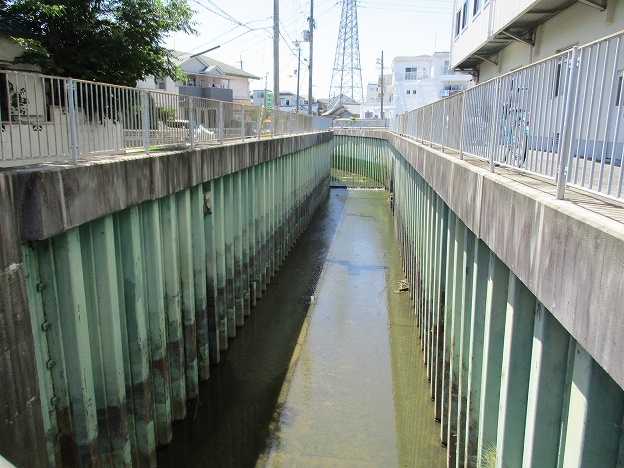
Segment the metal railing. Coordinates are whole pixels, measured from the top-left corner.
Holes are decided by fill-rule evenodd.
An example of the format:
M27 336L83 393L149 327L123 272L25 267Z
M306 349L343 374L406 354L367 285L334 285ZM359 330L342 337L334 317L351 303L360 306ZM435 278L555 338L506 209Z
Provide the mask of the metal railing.
M121 154L133 151L149 151L164 148L193 148L197 145L220 144L227 140L269 137L325 130L331 128L331 119L262 108L254 106L150 90L131 88L31 73L0 71L0 116L2 132L0 142L0 164L8 166L25 162L71 160L75 163L81 158L109 154Z
M563 198L567 186L577 187L621 200L623 184L622 162L624 151L624 78L621 70L624 60L621 44L624 31L612 35L581 47L577 47L493 79L467 90L397 117L390 122L390 130L417 139L422 143L457 150L460 158L465 154L488 160L491 172L498 166L508 166L549 178L557 182L557 198Z
M362 127L366 127L387 128L389 124L389 119L335 119L332 123L332 128L343 128Z

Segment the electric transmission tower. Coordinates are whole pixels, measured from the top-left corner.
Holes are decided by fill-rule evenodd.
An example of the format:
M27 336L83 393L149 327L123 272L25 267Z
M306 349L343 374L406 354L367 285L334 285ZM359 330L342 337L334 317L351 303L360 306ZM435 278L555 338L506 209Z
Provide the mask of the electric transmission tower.
M356 102L361 102L363 94L361 72L358 31L357 8L357 0L341 0L342 5L340 25L335 58L330 89L330 99L336 96L343 95L351 98Z

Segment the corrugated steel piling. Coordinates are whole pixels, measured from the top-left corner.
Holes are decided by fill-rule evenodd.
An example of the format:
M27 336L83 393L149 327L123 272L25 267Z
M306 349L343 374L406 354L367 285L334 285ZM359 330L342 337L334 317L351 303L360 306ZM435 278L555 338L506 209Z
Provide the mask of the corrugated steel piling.
M429 158L447 157L414 142L372 132L346 132L335 136L332 151L332 168L377 180L389 190L389 206L393 213L397 238L419 326L418 333L431 390L433 418L440 422L440 443L447 448L447 467L510 466L617 466L623 459L621 428L624 408L624 392L501 259L479 236L492 233L473 233L468 222L479 199L456 203L464 211L461 215L453 211L425 178L438 182L438 189L450 196L455 184L464 184L458 175L449 173L446 180ZM391 145L388 139L399 145L401 152ZM607 411L607 402L612 402L612 411ZM421 174L416 168L430 172Z
M211 364L215 364L244 320L283 261L289 249L329 190L329 145L325 142L311 149L300 149L271 158L256 152L253 158L258 162L223 175L98 218L41 241L22 245L36 349L45 430L52 435L47 444L48 459L52 466L156 466L156 446L171 441L173 420L185 419L188 400L198 397L201 381L209 378Z

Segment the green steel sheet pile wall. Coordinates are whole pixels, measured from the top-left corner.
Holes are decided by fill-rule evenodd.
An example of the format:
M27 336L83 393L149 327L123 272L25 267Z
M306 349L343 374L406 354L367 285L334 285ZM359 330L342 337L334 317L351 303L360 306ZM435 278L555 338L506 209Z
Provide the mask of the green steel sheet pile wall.
M440 422L440 441L446 448L449 467L507 466L512 467L615 467L624 465L624 440L623 434L624 391L556 319L552 314L483 241L470 230L405 158L384 138L335 135L333 142L332 157L333 167L377 179L389 189L397 236L419 323L419 338L430 386L435 419Z
M22 245L46 435L50 466L155 466L155 446L168 443L172 436L172 422L186 417L187 400L198 396L199 381L209 378L209 366L216 363L259 298L320 203L329 193L329 142L261 163L75 227L51 238Z
M332 142L332 168L370 178L380 183L389 188L388 182L390 179L390 170L392 166L393 158L386 140L382 139L336 136Z

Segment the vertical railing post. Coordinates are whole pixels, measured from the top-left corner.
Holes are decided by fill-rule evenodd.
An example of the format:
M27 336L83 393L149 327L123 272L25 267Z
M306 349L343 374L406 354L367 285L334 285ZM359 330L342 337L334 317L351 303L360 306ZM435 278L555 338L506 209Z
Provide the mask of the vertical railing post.
M490 141L489 168L490 172L495 172L494 156L496 140L496 131L499 127L499 114L501 87L501 78L496 78L494 82L496 87L496 96L495 105L493 109L492 116L492 124Z
M564 199L567 181L568 171L568 161L571 157L572 145L572 129L574 121L574 114L576 110L576 100L574 99L577 82L578 70L577 58L578 56L578 46L575 46L572 51L568 84L565 99L565 112L561 136L561 140L558 169L557 172L557 199Z
M241 104L241 138L244 142L246 136L245 127L245 105Z
M149 102L148 95L147 91L141 91L140 97L141 101L141 108L142 130L142 137L144 149L146 154L149 155L150 142L149 141L149 129L150 131L149 122Z
M433 131L434 113L435 109L434 104L430 105L430 115L429 136L429 145L432 149L433 147Z
M464 124L463 126L464 118L465 103L466 93L464 92L462 93L461 94L461 104L460 121L459 126L460 124L459 145L459 159L463 161L463 132Z
M446 106L448 99L444 99L443 102L443 116L442 120L443 126L443 132L441 146L441 150L444 154L445 150L445 147L447 143L448 135L448 125L449 121L447 113L447 106Z
M272 125L271 123L271 138L273 138L275 134L275 128L277 124L277 113L274 108L269 111L270 113Z
M257 139L260 140L261 136L261 131L262 119L264 111L264 107L260 107L259 109L258 107L257 118Z
M223 102L219 101L218 112L218 122L219 138L220 144L223 144L224 138L224 127L223 106Z
M69 133L69 151L73 164L77 164L77 160L79 155L78 136L76 106L75 86L72 78L68 78L65 82L66 90L68 112L67 113L69 121L68 129Z
M195 129L196 125L193 116L194 111L193 106L193 98L189 96L188 105L189 118L188 120L189 132L189 136L190 150L194 149Z

